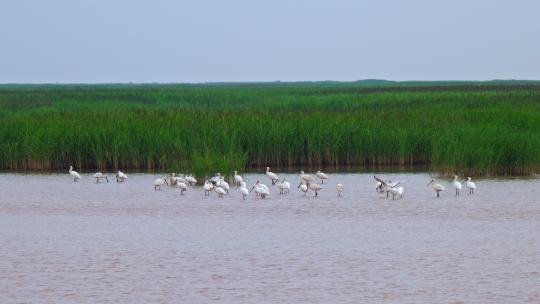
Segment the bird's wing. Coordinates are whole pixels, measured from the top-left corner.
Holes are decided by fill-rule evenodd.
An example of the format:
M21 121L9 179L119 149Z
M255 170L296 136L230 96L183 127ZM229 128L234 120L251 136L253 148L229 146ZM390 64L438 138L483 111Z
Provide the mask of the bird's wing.
M387 185L387 183L383 180L375 176L374 175L374 179L379 182L383 185Z

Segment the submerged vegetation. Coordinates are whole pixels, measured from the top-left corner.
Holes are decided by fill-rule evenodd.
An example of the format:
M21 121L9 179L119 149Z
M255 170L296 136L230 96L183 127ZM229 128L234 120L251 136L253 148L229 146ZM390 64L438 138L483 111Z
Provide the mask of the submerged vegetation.
M540 168L540 82L437 83L401 83L372 81L353 83L301 83L182 85L0 85L0 170L64 170L71 164L80 169L130 169L147 170L162 169L192 172L200 176L210 172L230 172L236 168L254 168L268 165L283 167L397 166L408 167L423 165L443 173L456 171L471 174L529 174Z

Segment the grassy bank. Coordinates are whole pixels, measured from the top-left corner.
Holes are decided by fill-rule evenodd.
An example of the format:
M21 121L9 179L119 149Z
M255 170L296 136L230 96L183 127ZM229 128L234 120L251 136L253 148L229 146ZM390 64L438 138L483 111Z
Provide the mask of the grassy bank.
M200 175L217 171L226 172L269 165L274 166L330 167L341 166L404 166L427 165L440 172L457 171L470 174L527 174L540 169L540 85L536 82L440 83L334 83L185 85L70 85L64 86L0 85L0 170L63 170L71 164L80 169L162 169L192 172Z

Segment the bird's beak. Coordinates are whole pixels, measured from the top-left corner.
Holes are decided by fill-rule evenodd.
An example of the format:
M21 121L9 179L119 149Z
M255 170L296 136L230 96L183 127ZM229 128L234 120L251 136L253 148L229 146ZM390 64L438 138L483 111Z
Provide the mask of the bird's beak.
M433 180L429 182L426 186L429 186L432 182L433 184Z

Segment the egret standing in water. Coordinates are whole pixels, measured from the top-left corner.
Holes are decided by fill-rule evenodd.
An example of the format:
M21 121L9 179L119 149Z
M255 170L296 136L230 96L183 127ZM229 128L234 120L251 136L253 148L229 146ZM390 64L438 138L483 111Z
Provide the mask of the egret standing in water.
M223 176L220 176L220 178L216 185L221 188L223 188L226 192L228 194L230 190L230 188L229 184L225 181Z
M378 192L382 192L380 193L384 192L383 186L383 182L377 181L376 184L376 191Z
M81 179L81 177L79 173L73 170L73 166L70 166L69 170L69 174L74 178L74 182L76 182Z
M439 197L439 194L440 192L445 190L445 187L439 183L435 183L433 179L426 185L428 186L432 184L432 187L437 194L437 197Z
M161 178L156 179L154 183L154 190L161 190L161 186L165 184L168 185L169 185L165 177L161 177Z
M254 190L256 193L258 198L259 196L261 199L265 199L267 194L268 196L269 194L269 190L266 186L266 185L260 183L259 179L253 186L251 190L252 191Z
M191 186L197 183L197 180L191 175L189 175L185 177L185 180L189 186Z
M469 190L469 194L474 194L474 190L475 192L476 187L475 183L472 181L471 177L467 177L466 186Z
M275 173L268 171L271 169L268 167L266 167L266 174L271 180L273 186L279 179L278 177Z
M109 182L108 177L100 172L98 172L94 174L93 177L94 178L96 179L96 183L99 183L100 180L104 178L107 182L107 183Z
M400 197L398 198L402 198L402 195L404 191L404 187L399 184L399 181L396 185L390 188L390 193L392 196L393 201L397 195L398 196Z
M278 181L276 184L277 188L280 190L280 194L282 194L289 193L290 189L290 183L286 181L286 178L283 178L282 181Z
M237 187L239 187L243 181L243 180L242 176L238 175L238 172L236 171L234 171L234 178L236 186Z
M223 195L227 194L226 193L225 189L221 188L223 187L217 186L215 188L214 186L214 191L217 193L219 198L223 198Z
M242 194L244 201L245 199L249 194L249 191L246 186L246 183L242 181L241 183L240 181L240 191Z
M393 182L391 181L385 181L381 179L374 176L374 178L377 182L377 188L380 188L379 187L384 190L380 192L382 192L386 191L387 192L387 196L388 198L390 193L392 195L392 199L395 199L395 196L399 196L401 198L404 191L404 187L402 186L401 185L402 181Z
M308 189L314 192L316 197L318 196L318 192L323 189L322 185L314 183L307 183L307 185Z
M285 179L287 178L283 178L283 181L282 181L284 189L284 192L288 194L290 191L290 183Z
M277 180L279 181L275 183L277 184L275 184L278 189L279 189L280 193L280 194L284 194L285 186L283 183L283 181L281 181Z
M300 185L298 187L300 191L304 192L304 195L307 195L308 188L307 184L303 183L305 182L303 180Z
M341 182L336 185L336 190L338 194L338 197L341 197L344 190L344 186Z
M300 175L301 181L298 187L299 189L303 182L308 183L309 183L314 181L313 176L312 178L309 174L305 174L304 171L300 171Z
M176 187L181 189L181 194L182 196L184 192L187 191L187 185L186 183L181 181L177 181L176 183Z
M456 193L455 195L458 196L460 195L460 192L462 188L462 184L458 181L458 176L456 175L454 175L454 178L453 185L455 189Z
M116 177L117 183L122 182L124 182L125 179L128 179L128 176L123 172L119 170L118 171Z
M214 185L211 181L207 180L207 182L206 180L203 187L205 192L205 196L209 196L214 187Z
M328 176L324 173L320 171L317 171L316 175L318 176L321 181L321 184L324 183L324 180L328 179Z

